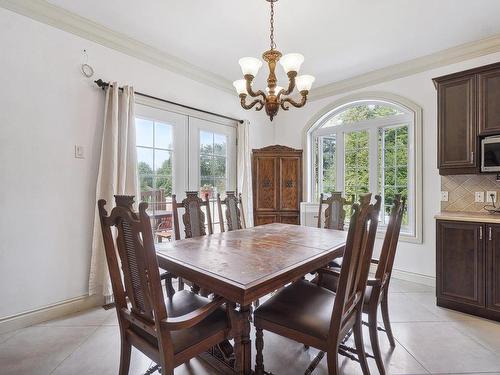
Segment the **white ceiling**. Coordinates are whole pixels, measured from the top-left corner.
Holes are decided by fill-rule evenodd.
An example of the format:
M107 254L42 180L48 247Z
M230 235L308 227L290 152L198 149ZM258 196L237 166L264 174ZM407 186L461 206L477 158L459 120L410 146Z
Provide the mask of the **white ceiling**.
M316 87L348 78L500 33L500 0L279 0L276 6L276 40L278 49L284 53L297 52L304 54L306 59L301 72L317 76ZM248 56L260 57L261 53L269 48L269 3L264 0L89 0L82 1L65 0L49 0L48 2L154 47L232 81L242 77L237 61L240 57ZM261 71L260 76L266 75Z

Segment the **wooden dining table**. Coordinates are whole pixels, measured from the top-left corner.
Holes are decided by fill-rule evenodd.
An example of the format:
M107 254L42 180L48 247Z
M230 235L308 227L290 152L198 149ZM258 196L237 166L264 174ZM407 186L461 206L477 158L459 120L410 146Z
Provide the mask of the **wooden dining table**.
M250 336L250 319L252 302L318 269L343 254L347 236L347 232L286 224L273 223L256 227L164 243L156 244L159 266L212 292L239 306L238 318L238 331L235 337L234 356L234 372L240 374L252 374L251 359L252 352Z

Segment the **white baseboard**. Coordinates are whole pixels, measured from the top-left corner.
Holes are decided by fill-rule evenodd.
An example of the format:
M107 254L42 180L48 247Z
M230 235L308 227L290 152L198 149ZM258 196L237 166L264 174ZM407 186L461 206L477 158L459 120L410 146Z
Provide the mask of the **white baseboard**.
M433 287L435 287L436 283L436 281L435 277L420 274L411 272L393 269L392 276L394 278L403 280L417 283Z
M103 305L104 300L102 296L96 295L91 296L85 295L60 302L39 308L9 316L0 319L0 334L29 326L66 315L94 307Z
M435 277L420 274L401 270L393 269L392 274L392 278L408 281L432 287L435 287L436 283ZM372 264L369 271L373 274L376 272L376 265Z

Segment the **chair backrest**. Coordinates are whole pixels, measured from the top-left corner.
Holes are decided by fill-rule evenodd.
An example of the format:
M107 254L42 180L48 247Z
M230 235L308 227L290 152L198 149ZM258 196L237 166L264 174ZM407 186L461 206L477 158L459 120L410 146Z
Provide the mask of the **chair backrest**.
M382 287L384 287L392 272L394 262L399 238L402 221L405 210L405 199L403 199L398 195L394 199L390 217L380 255L375 277L378 279L382 280Z
M346 213L344 206L347 205L351 205L355 202L353 200L349 201L342 197L342 192L333 192L329 198L325 199L323 193L320 194L319 205L318 222L317 227L320 228L325 227L323 228L329 229L344 230L345 217ZM325 212L325 217L324 226L322 226L321 219L322 217L323 205L327 205Z
M246 224L245 219L242 202L241 192L237 198L235 191L226 191L226 198L223 200L220 199L220 193L217 194L217 201L220 225L221 232L225 232L224 222L224 218L227 223L227 230L229 231L246 228ZM225 205L226 209L224 211L221 205Z
M167 316L164 300L150 221L146 211L148 203L140 203L138 214L132 210L134 196L115 196L116 205L108 216L105 208L106 200L99 200L98 207L108 267L121 329L125 329L136 321L142 322L138 327L156 336L154 330L159 328L159 321ZM112 227L116 228L116 239L114 239ZM130 300L130 306L126 302Z
M176 241L180 239L179 214L179 209L183 207L184 211L182 218L184 226L185 238L191 238L206 235L207 231L205 224L205 217L207 220L208 234L213 234L213 229L210 210L210 203L207 192L205 195L205 201L198 197L198 191L186 191L186 198L182 200L179 204L176 199L176 194L172 195L172 207L174 223L174 232ZM206 216L202 209L202 207L206 207Z
M381 202L380 196L375 196L376 204L370 204L371 194L365 194L360 199L360 204L353 204L353 212L350 221L345 250L332 314L331 327L330 332L338 332L344 322L350 321L350 317L356 313L360 313L363 302L365 287L367 282L371 258L378 225L378 218Z

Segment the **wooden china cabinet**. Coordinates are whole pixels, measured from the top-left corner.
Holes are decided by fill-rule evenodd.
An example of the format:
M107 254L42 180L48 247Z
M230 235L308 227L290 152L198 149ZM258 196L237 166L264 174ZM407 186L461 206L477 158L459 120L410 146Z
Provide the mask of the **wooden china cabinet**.
M302 150L299 150L279 145L274 145L258 149L254 149L252 155L252 164L254 219L254 225L260 225L277 222L291 224L300 224L300 203L302 196Z

